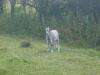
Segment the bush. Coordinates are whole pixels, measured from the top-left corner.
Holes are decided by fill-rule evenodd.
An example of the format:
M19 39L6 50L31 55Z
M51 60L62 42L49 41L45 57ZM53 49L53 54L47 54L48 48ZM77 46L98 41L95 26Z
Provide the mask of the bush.
M21 47L30 47L31 45L31 43L27 41L23 41L22 43L21 41Z

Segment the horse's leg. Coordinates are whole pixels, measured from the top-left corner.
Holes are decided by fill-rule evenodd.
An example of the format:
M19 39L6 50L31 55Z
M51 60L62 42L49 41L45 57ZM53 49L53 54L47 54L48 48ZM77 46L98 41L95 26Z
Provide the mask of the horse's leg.
M47 39L48 51L50 51L50 43L48 39Z
M55 44L55 48L58 49L58 42L56 40Z
M57 43L58 52L60 52L60 49L59 40L58 38Z
M55 51L54 50L54 45L55 44L51 43L51 52Z

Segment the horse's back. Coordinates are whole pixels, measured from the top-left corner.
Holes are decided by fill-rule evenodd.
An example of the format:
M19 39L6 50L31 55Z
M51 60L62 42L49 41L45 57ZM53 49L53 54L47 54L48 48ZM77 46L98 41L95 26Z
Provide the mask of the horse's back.
M53 40L57 40L59 38L59 34L57 30L51 30L50 32L50 36Z

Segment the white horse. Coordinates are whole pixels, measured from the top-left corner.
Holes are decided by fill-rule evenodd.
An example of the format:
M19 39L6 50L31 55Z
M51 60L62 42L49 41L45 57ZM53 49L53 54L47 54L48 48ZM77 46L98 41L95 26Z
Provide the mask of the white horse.
M60 51L59 40L59 34L57 30L50 30L50 28L48 26L46 29L46 39L48 46L48 50L52 52L53 52L53 50L57 48L58 50L59 51Z

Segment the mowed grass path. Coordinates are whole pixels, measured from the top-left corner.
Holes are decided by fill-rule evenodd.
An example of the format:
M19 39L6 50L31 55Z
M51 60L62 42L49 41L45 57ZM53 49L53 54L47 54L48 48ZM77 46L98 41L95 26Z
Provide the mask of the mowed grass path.
M0 35L0 75L100 75L100 51L98 51L91 49L86 49L67 47L67 45L65 44L61 46L61 52L53 51L55 52L51 53L47 51L47 47L45 41L37 40L27 37L19 37L7 35ZM27 48L24 48L20 47L20 43L25 40L26 40L32 43L31 47Z

